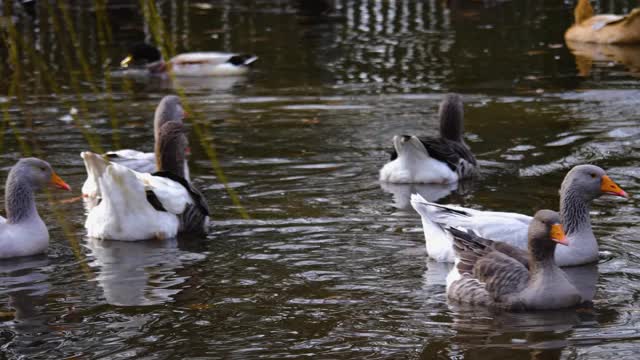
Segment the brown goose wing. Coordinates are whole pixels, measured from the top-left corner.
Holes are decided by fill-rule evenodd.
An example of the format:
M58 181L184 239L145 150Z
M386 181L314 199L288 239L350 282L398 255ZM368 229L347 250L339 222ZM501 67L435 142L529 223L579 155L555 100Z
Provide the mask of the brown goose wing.
M523 264L503 253L494 251L479 259L473 270L474 277L485 284L487 290L495 301L501 302L505 302L508 296L513 295L525 289L528 283L530 275L528 270Z
M465 270L465 272L471 272L477 258L492 251L498 251L516 260L528 268L529 266L529 257L527 251L503 242L495 241L480 237L475 233L471 231L466 232L449 226L447 229L452 235L454 240L454 248L457 256L461 259L460 263L464 263L461 269L460 265L458 270Z
M507 297L523 290L529 281L528 260L527 253L508 245L479 237L474 234L451 228L447 229L452 233L454 242L454 249L459 259L457 267L463 279L475 279L477 284L467 281L466 292L481 296L478 286L482 285L490 299L496 302L503 302ZM464 294L460 293L459 296L468 297L472 294Z

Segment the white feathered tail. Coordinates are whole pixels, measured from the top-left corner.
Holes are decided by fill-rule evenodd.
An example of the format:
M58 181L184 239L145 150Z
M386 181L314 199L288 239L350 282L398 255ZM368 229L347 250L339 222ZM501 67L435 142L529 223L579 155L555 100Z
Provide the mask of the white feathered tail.
M422 220L423 230L425 235L426 249L428 256L437 261L442 262L453 262L455 258L452 244L453 244L452 235L448 232L439 224L431 220L432 218L431 203L426 200L419 194L411 194L411 203L413 207L420 215Z

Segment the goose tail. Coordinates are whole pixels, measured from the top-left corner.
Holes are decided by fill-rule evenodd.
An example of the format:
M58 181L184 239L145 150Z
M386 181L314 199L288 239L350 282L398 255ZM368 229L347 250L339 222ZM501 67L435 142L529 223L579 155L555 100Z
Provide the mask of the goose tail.
M248 66L255 62L258 58L257 56L250 54L237 54L239 55L234 55L230 58L229 58L228 62L236 66Z
M105 172L107 167L109 164L108 160L105 160L102 156L88 151L80 153L81 158L83 159L87 174L87 178L82 188L83 195L89 197L95 197L100 195L100 188L98 180Z
M640 25L638 23L640 20L640 8L635 8L626 16L624 22L624 26Z
M426 200L419 194L411 194L411 204L416 211L421 216L426 245L427 252L430 257L437 261L444 262L454 262L454 255L451 234L447 231L439 224L432 220L432 214L428 206L432 204Z
M456 262L457 270L461 273L473 273L473 268L478 259L486 254L490 250L489 247L490 243L479 237L475 233L468 231L464 231L449 226L446 230L450 233L453 239L453 246L457 261Z

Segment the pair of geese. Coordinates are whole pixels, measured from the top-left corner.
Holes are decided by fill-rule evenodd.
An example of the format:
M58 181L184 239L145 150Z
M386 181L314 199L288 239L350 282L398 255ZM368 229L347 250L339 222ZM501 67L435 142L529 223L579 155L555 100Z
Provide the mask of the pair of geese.
M592 231L589 212L591 201L605 194L629 197L600 167L592 165L577 165L568 172L560 187L560 211L540 210L533 217L517 213L482 211L451 205L443 205L427 201L419 194L411 194L411 205L421 216L428 256L439 262L455 262L455 266L447 277L447 294L450 299L459 302L509 310L555 309L575 306L584 302L579 292L559 266L573 266L592 263L598 260L598 243ZM409 183L454 183L464 178L472 177L477 171L477 161L463 140L463 105L459 94L446 95L440 106L440 137L397 136L393 138L394 148L390 160L380 171L380 180L384 182Z
M159 238L173 238L180 232L205 233L208 225L209 210L203 195L190 183L187 162L188 141L183 121L185 113L177 96L166 96L160 102L154 115L154 128L155 144L153 153L145 153L129 149L110 152L101 155L90 152L81 152L88 176L82 188L83 194L88 200L89 210L85 224L89 236L100 239L131 241ZM5 187L5 203L7 218L0 218L0 258L5 258L34 255L46 251L49 240L48 229L37 212L34 194L49 184L70 191L71 187L61 179L47 162L36 158L20 159L11 169Z

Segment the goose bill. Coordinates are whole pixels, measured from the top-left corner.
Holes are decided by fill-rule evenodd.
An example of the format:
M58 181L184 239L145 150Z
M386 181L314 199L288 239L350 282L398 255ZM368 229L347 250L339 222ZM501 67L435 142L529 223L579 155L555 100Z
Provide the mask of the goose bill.
M552 240L558 243L563 245L568 246L569 244L561 224L553 224L551 227L550 235Z
M51 178L51 182L55 187L69 191L71 191L71 187L61 178L55 173L52 173Z
M601 191L604 193L623 197L628 198L628 194L617 185L609 176L605 175L602 177L601 184Z
M128 67L129 64L132 60L134 58L130 55L127 56L127 57L123 59L120 63L121 67L125 67L124 68Z

